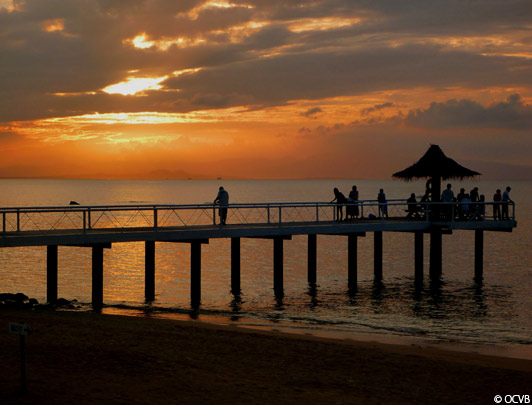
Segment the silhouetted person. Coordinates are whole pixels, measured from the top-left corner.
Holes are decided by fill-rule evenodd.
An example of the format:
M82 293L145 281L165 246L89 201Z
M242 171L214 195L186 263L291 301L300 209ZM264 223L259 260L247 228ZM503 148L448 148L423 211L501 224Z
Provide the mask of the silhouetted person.
M213 203L219 205L219 209L220 223L221 225L225 225L227 216L227 207L229 203L229 195L227 191L221 186L220 188L219 186L219 191Z
M387 202L385 193L384 192L382 188L381 188L378 195L377 200L379 204L378 210L379 212L379 217L383 216L387 218L388 218Z
M470 219L469 218L469 217L471 201L468 194L464 194L461 201L460 200L459 209L459 217L464 220Z
M481 194L478 201L475 205L474 203L474 208L473 219L478 220L483 220L485 216L485 206L486 208L485 201L485 196Z
M474 187L471 191L469 196L471 201L474 202L480 201L479 200L478 187Z
M353 208L353 216L356 218L360 217L359 216L359 209L358 205L359 195L356 185L353 185L349 195L350 200L355 204Z
M429 209L428 204L430 201L430 197L431 193L430 189L426 189L426 190L420 201L420 210L425 216L428 209Z
M496 192L493 197L494 204L493 205L493 215L495 220L501 219L501 214L500 207L502 199L501 189L497 189Z
M348 202L346 198L343 193L342 193L336 188L334 188L334 194L335 196L331 203L336 202L337 206L336 208L337 220L341 221L343 218L343 206Z
M466 195L465 190L464 188L461 188L459 194L458 192L457 198L456 196L458 202L462 201L462 200L465 196Z
M509 194L512 188L508 186L505 190L502 195L502 217L503 221L504 219L509 220L508 209L509 204L514 202L510 199L510 198Z
M450 203L454 202L454 193L451 188L452 188L452 184L447 184L447 188L443 191L441 197L441 201L446 204L444 204L444 211L446 219L446 220L450 220L452 215L452 206Z
M416 198L414 193L411 193L411 195L407 200L408 207L407 209L408 215L407 213L407 218L411 218L415 217L418 218L420 217L419 213L419 209L418 207Z

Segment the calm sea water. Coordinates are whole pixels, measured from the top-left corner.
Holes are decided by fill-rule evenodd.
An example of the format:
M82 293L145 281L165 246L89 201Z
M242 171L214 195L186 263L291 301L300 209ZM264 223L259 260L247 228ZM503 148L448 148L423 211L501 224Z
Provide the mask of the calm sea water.
M318 283L314 288L307 283L307 236L296 236L285 242L285 288L283 297L275 296L273 289L273 241L244 238L241 242L242 268L241 280L242 294L237 298L230 293L230 240L214 239L202 248L202 302L199 312L190 311L190 248L188 244L156 243L156 300L148 306L144 300L144 243L117 243L104 254L104 311L156 316L192 317L207 321L299 331L305 333L384 340L397 338L430 343L443 342L512 348L522 352L532 352L532 254L532 181L495 182L481 181L453 182L453 189L478 187L489 201L496 189L512 185L511 195L516 204L517 228L511 233L485 232L484 278L481 285L474 281L474 236L472 232L458 231L443 237L444 263L442 285L432 285L426 275L423 287L414 287L414 238L412 234L384 233L383 283L375 284L373 278L373 236L369 234L358 241L358 290L349 294L347 287L347 239L340 236L318 236ZM73 199L84 205L147 203L199 203L212 202L221 184L229 191L231 202L331 201L334 186L347 194L353 184L357 184L361 199L376 199L379 188L384 188L388 198L407 198L412 191L421 196L424 190L424 182L340 180L95 180L0 180L0 206L66 205ZM44 302L46 294L46 247L0 248L0 292L22 292ZM91 300L91 249L76 247L59 247L59 296L88 305ZM429 238L425 236L425 273L428 274Z

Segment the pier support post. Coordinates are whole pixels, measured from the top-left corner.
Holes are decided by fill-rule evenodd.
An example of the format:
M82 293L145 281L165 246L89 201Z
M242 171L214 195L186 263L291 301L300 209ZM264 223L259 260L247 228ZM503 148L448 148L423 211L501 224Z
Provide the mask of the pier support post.
M429 269L431 279L437 279L441 277L442 271L442 233L441 229L435 229L430 232L430 271Z
M423 263L424 255L423 248L424 250L423 241L423 232L417 231L414 234L415 266L415 281L420 283L423 279Z
M48 245L47 248L47 302L54 305L57 301L58 295L58 245Z
M483 276L483 245L484 237L483 230L478 230L478 228L475 232L475 279L481 280Z
M357 234L348 234L348 289L356 289L357 285Z
M241 247L240 242L240 238L234 236L231 240L231 292L236 295L240 294L241 290L241 274L240 276L241 268L241 262L240 255L241 257L240 249Z
M309 234L308 237L308 284L315 284L317 280L317 234Z
M92 248L92 306L95 311L100 311L103 306L103 257L104 245L93 245Z
M191 300L192 306L199 306L201 299L201 241L192 241L191 244Z
M146 301L154 301L155 297L155 241L146 241L145 244L145 297Z
M283 288L283 238L281 237L274 237L274 250L273 254L274 258L274 290L278 292L282 292Z
M375 231L374 234L374 281L382 281L383 257L383 231Z

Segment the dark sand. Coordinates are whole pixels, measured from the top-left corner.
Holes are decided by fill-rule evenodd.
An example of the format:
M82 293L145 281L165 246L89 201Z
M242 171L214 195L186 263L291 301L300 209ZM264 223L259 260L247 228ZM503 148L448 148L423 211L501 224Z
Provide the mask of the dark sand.
M415 347L363 342L333 340L273 332L248 331L193 322L73 312L29 311L0 309L0 403L70 404L89 403L134 403L167 404L171 403L312 404L422 403L427 404L493 404L495 394L524 394L532 396L532 361ZM35 331L27 339L27 361L28 395L18 394L20 383L19 336L8 332L8 322L27 322Z

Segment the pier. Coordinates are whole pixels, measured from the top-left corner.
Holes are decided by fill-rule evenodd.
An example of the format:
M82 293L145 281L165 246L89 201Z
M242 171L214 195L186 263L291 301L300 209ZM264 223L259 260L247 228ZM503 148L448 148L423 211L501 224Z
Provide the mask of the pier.
M318 279L317 259L317 235L346 235L348 252L347 269L348 288L357 289L357 240L373 232L374 250L374 278L379 282L385 275L382 262L384 232L404 232L412 234L415 257L413 265L416 282L424 278L423 257L423 234L431 234L430 261L429 272L431 279L438 279L442 273L442 235L451 235L456 231L471 231L475 233L474 254L474 277L481 280L483 274L483 231L510 232L518 225L515 219L515 204L509 203L509 217L502 220L493 216L493 202L471 204L481 215L458 216L462 209L458 203L417 203L416 208L418 215L411 218L407 217L409 207L405 200L387 200L388 217L377 217L380 204L372 200L357 201L360 213L360 218L345 220L337 217L337 204L313 202L242 204L229 204L226 226L218 223L218 208L212 204L182 205L126 205L104 206L18 207L0 208L1 226L0 247L47 246L47 301L54 304L58 297L58 246L73 246L92 249L92 307L99 311L103 306L103 290L104 255L111 250L114 243L145 242L145 297L147 301L155 300L155 243L185 243L190 245L190 265L191 277L190 296L193 307L201 303L201 248L214 238L227 238L231 240L231 282L230 289L235 294L240 294L240 242L242 238L260 238L270 240L273 245L273 287L276 292L283 292L284 243L296 235L306 235L308 239L308 281L312 286ZM431 213L444 211L451 214L442 218ZM342 208L347 211L349 204Z

